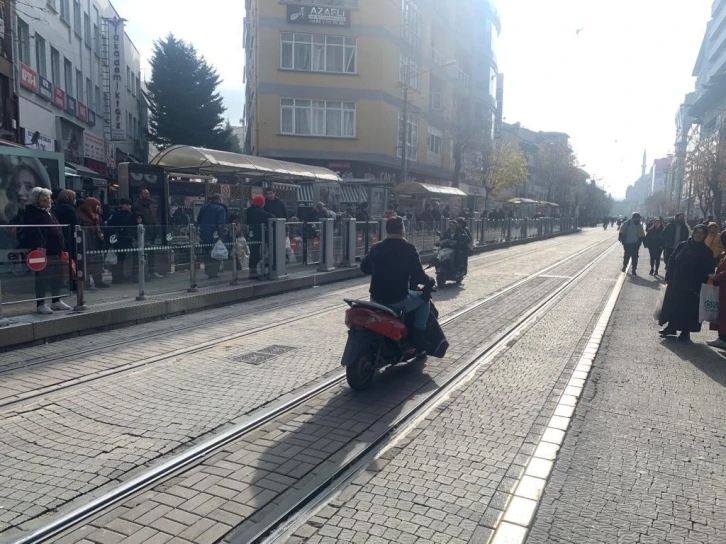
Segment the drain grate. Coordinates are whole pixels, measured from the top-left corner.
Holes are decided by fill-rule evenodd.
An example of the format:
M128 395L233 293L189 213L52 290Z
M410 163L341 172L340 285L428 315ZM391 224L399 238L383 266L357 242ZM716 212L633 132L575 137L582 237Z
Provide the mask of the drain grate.
M257 351L257 353L269 354L278 355L283 355L290 352L294 351L298 348L288 346L280 345L272 345Z
M238 356L234 358L235 361L251 365L257 366L269 361L279 356L295 351L298 348L280 345L272 345L265 348Z

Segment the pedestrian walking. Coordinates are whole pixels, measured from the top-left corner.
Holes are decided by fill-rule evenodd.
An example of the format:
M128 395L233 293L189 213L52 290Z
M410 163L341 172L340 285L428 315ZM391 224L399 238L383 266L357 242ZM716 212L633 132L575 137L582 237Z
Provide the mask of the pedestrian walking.
M658 276L664 245L664 228L662 219L654 219L652 225L648 228L646 236L645 243L650 255L650 275Z
M725 310L720 310L719 315L719 320L717 324L711 324L712 330L714 326L718 332L718 339L706 343L710 346L722 349L726 349L726 252L722 253L720 262L715 273L710 279L710 283L718 287L719 291L719 308ZM726 248L726 230L720 234L721 244Z
M25 207L23 218L24 225L21 232L23 244L29 251L38 250L45 253L47 261L46 267L35 274L36 311L40 314L49 315L56 311L72 309L60 299L65 265L62 260L62 255L65 250L63 231L51 210L51 190L37 187L30 192L29 202ZM45 296L49 289L51 294L51 306L46 305Z
M632 275L637 277L637 269L639 258L639 252L641 244L645 241L646 234L641 221L641 215L637 212L632 214L631 219L627 220L620 226L619 239L624 248L624 255L622 272L626 271L628 265L632 260Z
M211 256L212 249L218 240L222 240L226 234L227 210L223 204L221 194L214 194L209 198L208 203L201 208L198 215L197 220L200 238L203 245L205 272L209 279L218 279L221 266L221 262Z
M95 288L109 288L110 286L103 281L103 277L104 257L103 253L104 245L104 234L101 225L101 205L100 201L92 197L84 200L78 210L78 214L85 232L86 268L89 277L93 279Z
M685 215L680 213L675 216L674 220L670 222L665 226L664 233L664 260L666 268L669 266L670 260L675 248L681 243L689 239L689 227L685 219Z
M111 266L112 280L114 284L119 284L127 281L125 266L127 255L130 255L136 241L137 226L138 221L142 219L132 211L132 200L125 198L121 198L119 209L114 212L109 219L107 233L111 243L114 236L115 242L110 244L109 251L115 251L116 255L116 264Z
M145 230L145 234L144 239L145 243L145 247L153 246L159 225L156 206L152 201L149 189L143 188L139 191L138 197L131 210L141 217ZM152 249L146 252L146 275L151 278L162 278L163 276L156 271L156 262L155 253Z
M59 224L68 226L63 226L64 246L69 258L68 266L69 270L69 286L71 291L76 291L77 281L73 276L71 272L75 263L77 263L77 251L75 237L75 229L81 222L75 207L76 203L76 194L73 190L64 189L59 192L58 196L53 205L52 212Z
M679 341L690 341L690 333L700 331L699 308L701 285L706 282L713 271L713 261L711 252L704 242L709 228L705 225L698 225L694 229L690 239L679 244L673 252L665 277L667 286L662 309L659 318L659 325L667 325L658 333L663 337L674 336L680 332Z
M268 223L269 219L275 218L272 214L264 210L265 198L261 195L256 195L251 202L251 206L246 209L246 220L249 230L249 244L250 254L249 259L250 279L259 279L260 275L258 269L258 265L261 261L264 237L264 228Z
M708 225L708 233L704 242L706 245L712 252L714 259L714 264L718 264L721 256L725 248L721 241L721 234L718 225L714 222L710 222Z

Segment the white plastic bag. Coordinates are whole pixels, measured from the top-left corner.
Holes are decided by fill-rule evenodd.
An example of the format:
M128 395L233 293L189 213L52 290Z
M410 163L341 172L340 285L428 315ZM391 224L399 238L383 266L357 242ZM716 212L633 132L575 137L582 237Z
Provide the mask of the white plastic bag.
M715 323L719 321L719 315L720 311L719 304L719 288L712 285L703 284L701 287L699 306L699 321Z
M118 259L117 255L115 251L108 251L104 259L104 264L107 266L114 266L118 264Z
M293 251L289 237L286 237L286 262L289 263L295 263L296 259L294 251Z
M216 260L223 261L228 259L229 253L225 245L222 240L218 240L215 244L211 252L211 258Z

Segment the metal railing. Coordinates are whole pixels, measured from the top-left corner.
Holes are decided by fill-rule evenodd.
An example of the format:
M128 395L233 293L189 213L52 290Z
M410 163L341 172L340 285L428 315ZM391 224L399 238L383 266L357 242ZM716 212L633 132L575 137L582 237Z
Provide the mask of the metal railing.
M64 238L68 247L65 256L48 255L48 267L40 272L32 271L27 261L28 248L21 232L29 226L0 226L0 325L7 324L7 318L29 312L43 297L52 302L59 311L68 308L56 301L66 301L74 311L83 311L90 305L133 299L142 301L151 296L168 295L239 284L242 280L277 278L315 268L323 270L356 265L368 252L371 246L385 237L385 219L360 222L350 219L327 219L319 222L295 222L279 223L272 237L272 223L255 228L234 224L211 228L192 224L171 226L79 227L71 234L67 226ZM469 219L468 226L474 247L542 237L578 229L574 219L543 218L539 219ZM428 221L404 219L407 239L423 254L434 252L440 236L448 227L450 220Z

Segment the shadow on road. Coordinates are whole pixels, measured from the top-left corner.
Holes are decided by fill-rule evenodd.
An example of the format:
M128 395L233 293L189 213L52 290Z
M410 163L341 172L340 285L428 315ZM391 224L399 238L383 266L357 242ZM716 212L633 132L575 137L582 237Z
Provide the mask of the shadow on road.
M405 409L406 401L414 395L424 394L437 388L436 383L425 371L425 361L415 361L410 363L389 368L376 376L369 390L362 392L353 392L347 384L320 398L313 399L284 418L284 423L274 430L266 429L255 443L267 445L258 449L254 443L250 449L259 452L258 457L247 464L254 469L249 482L263 500L255 501L256 512L236 530L232 542L247 542L271 517L286 511L305 497L307 493L326 481L339 469L349 464L353 456L362 451L380 436L390 430L391 426Z
M662 344L668 349L682 359L688 362L722 386L726 387L726 353L718 352L703 344L682 343L673 338L668 338L663 340Z

